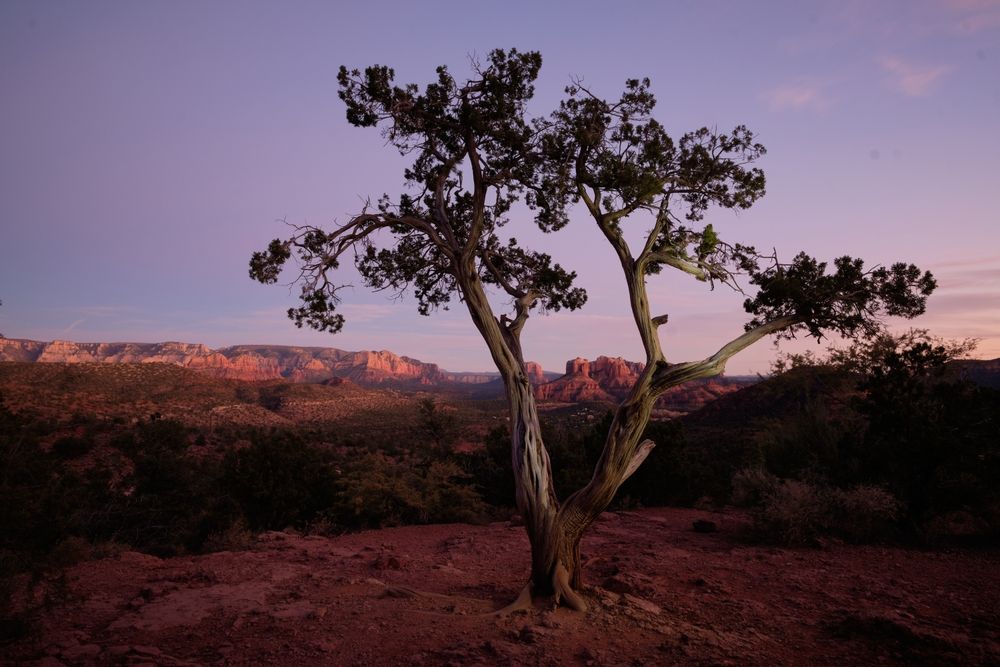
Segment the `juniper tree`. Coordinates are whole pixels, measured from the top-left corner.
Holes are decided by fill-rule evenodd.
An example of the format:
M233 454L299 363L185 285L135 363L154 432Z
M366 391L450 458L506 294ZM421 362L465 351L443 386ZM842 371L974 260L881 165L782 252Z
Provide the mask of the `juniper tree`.
M710 208L747 209L765 193L765 175L754 163L766 152L746 126L723 132L702 128L673 139L652 114L656 103L648 79L628 79L620 98L605 100L574 82L557 109L548 116L531 118L526 111L542 61L540 53L494 50L463 84L445 66L437 67L435 80L423 87L396 84L393 70L385 66L338 70L339 91L350 125L381 129L386 142L412 161L402 174L402 193L377 199L344 223L327 230L313 226L295 227L288 238L276 239L250 259L250 276L264 283L276 283L286 261L297 263L301 303L287 312L296 325L336 333L343 327L336 270L346 256L371 288L412 292L423 315L457 300L465 307L500 372L510 410L510 443L517 502L531 545L531 573L519 602L536 595L551 595L573 608L582 610L580 544L582 535L655 446L641 437L658 396L678 384L719 374L733 355L771 334L821 336L830 331L849 336L877 331L883 315L917 316L936 283L911 263L867 268L862 260L843 256L830 266L801 252L787 264L758 253L751 247L724 241L703 218ZM591 481L565 499L557 499L520 341L532 312L580 309L588 295L573 283L576 276L544 253L523 246L508 230L528 221L512 221L512 206L524 202L536 226L544 232L557 232L579 217L597 226L609 244L622 275L634 322L645 352L645 367L616 411ZM651 313L646 281L670 268L702 281L740 289L740 276L751 291L743 305L750 316L744 331L706 358L680 362L668 360L657 333L668 315ZM638 244L626 241L625 225L648 227ZM493 307L490 293L506 297L506 308Z

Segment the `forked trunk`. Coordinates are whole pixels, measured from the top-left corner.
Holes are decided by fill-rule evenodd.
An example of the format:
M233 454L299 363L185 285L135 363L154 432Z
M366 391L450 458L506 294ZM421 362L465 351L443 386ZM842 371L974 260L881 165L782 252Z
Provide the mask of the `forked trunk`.
M619 407L601 459L589 484L560 507L554 492L549 456L543 444L534 394L526 373L516 326L505 325L494 317L478 277L472 271L460 277L466 303L474 322L485 340L504 383L510 414L512 467L515 481L517 507L523 518L531 546L531 575L527 593L536 596L552 595L571 608L584 611L587 605L577 592L582 584L580 541L586 529L610 503L620 485L641 463L652 448L652 443L638 443L648 421L653 402L647 389L652 369L648 369L633 391L632 397Z

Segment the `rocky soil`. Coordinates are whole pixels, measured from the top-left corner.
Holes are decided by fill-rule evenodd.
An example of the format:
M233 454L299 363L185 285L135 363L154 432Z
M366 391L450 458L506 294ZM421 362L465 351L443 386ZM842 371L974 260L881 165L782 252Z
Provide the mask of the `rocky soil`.
M246 550L164 560L133 552L72 566L60 588L50 581L35 590L36 599L49 594L28 638L0 648L0 659L22 664L273 665L723 665L1000 664L1000 553L993 551L932 551L826 544L822 548L793 550L750 545L739 538L747 520L742 514L657 509L604 515L583 542L590 611L581 615L539 600L533 610L500 617L492 613L515 598L527 572L527 541L522 529L508 524L407 527L332 537L269 533L257 537ZM700 533L691 528L698 519L712 521Z

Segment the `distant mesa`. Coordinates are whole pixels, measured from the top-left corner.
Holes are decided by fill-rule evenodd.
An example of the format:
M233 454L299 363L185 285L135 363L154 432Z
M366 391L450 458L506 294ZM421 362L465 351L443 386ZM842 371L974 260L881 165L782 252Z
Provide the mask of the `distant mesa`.
M259 382L281 380L302 383L322 383L336 386L346 380L365 387L395 387L412 389L469 391L471 396L490 397L502 395L503 387L496 372L449 372L432 363L427 363L388 351L346 351L334 348L267 345L239 345L214 350L202 344L175 342L151 343L78 343L62 340L47 342L0 338L0 361L74 363L169 363L217 378ZM565 375L546 372L535 362L526 362L527 374L539 400L563 403L594 402L614 403L624 399L644 365L617 357L600 356L593 360L576 358L567 362ZM684 411L694 409L717 397L752 383L756 378L719 378L687 384L671 390L661 407Z
M204 345L178 342L150 343L78 343L61 340L47 342L0 338L0 361L74 363L169 363L219 378L249 381L286 380L301 383L317 383L346 379L363 386L403 386L411 388L428 388L484 384L498 380L498 373L453 373L440 369L437 365L398 355L390 351L346 351L334 348L266 345L239 345L214 350ZM532 382L540 382L546 379L540 365L528 362Z

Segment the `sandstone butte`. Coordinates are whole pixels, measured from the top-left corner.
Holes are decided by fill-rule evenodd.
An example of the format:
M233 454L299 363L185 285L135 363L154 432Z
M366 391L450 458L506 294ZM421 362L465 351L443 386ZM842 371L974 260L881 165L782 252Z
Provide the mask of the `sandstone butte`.
M386 351L346 351L334 348L263 345L239 345L214 350L202 344L175 342L153 343L78 343L60 340L49 342L0 338L0 361L82 363L169 363L220 378L248 381L322 382L334 378L345 378L364 386L402 385L430 389L453 384L496 384L499 393L499 381L496 373L456 373L443 370L436 365ZM562 403L591 402L616 402L624 397L643 367L642 363L627 361L619 357L600 356L592 361L578 357L567 362L565 375L549 381L553 374L546 374L538 363L527 362L527 372L539 399ZM689 403L694 407L748 384L749 379L721 377L676 388L671 394L672 403Z
M592 361L578 357L567 362L565 375L552 381L535 387L539 399L560 402L617 402L624 399L645 365L641 363L628 361L618 357L599 356ZM696 381L670 389L658 403L662 406L669 406L686 411L694 409L724 394L737 390L754 382L755 378L741 377L720 377Z

